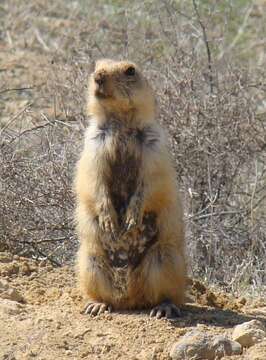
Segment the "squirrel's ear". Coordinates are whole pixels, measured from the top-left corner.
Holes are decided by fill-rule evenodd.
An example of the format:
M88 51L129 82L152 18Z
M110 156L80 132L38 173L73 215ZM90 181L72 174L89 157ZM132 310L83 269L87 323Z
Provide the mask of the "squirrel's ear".
M92 72L96 70L102 63L106 62L106 60L101 58L96 60L95 59L91 61L91 70Z

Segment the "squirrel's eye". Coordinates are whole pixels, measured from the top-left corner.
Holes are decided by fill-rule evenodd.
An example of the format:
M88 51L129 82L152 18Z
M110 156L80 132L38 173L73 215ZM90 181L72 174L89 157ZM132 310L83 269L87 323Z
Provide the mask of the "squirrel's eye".
M125 75L130 76L134 76L135 74L135 68L132 66L131 66L127 68L125 72Z

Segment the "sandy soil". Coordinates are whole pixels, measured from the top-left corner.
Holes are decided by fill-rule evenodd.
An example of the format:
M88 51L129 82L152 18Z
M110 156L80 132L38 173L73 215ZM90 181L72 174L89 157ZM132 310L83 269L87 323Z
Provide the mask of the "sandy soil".
M18 302L0 298L0 336L1 342L0 359L29 359L33 358L46 360L53 359L154 359L169 359L169 351L172 345L181 336L193 328L199 328L211 334L226 334L230 336L234 325L256 318L266 321L265 304L262 299L252 303L243 298L235 298L227 294L217 291L210 291L201 283L190 280L188 296L188 303L182 308L181 317L173 320L162 319L158 320L149 318L148 312L118 312L107 314L94 318L81 313L84 303L75 284L75 273L73 267L54 268L45 262L39 263L5 253L0 253L0 274L2 279L7 281L9 286L17 291L25 299ZM245 354L231 359L244 359Z

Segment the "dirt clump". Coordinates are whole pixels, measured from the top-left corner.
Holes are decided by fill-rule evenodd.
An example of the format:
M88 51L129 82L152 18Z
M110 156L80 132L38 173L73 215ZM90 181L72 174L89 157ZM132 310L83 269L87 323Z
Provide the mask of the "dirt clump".
M188 280L189 289L189 293L194 300L198 303L204 306L209 306L222 309L228 309L237 311L242 309L245 305L247 301L244 297L237 298L232 295L225 292L219 289L219 290L215 289L215 291L208 288L201 282L193 279Z

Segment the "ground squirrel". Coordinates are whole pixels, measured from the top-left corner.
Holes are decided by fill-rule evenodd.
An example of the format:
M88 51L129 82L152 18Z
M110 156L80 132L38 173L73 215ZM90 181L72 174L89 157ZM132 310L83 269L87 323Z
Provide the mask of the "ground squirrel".
M96 315L110 309L128 309L152 307L151 316L172 316L178 312L178 305L183 302L185 286L185 264L182 208L177 189L175 170L171 161L164 134L155 117L155 102L153 92L149 84L136 65L127 61L104 60L97 61L94 71L90 77L89 90L88 111L90 118L85 137L85 146L78 164L75 182L75 189L77 196L76 220L80 246L78 254L78 271L80 285L88 301L85 308L85 313Z

